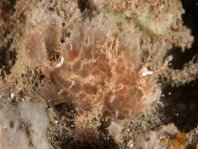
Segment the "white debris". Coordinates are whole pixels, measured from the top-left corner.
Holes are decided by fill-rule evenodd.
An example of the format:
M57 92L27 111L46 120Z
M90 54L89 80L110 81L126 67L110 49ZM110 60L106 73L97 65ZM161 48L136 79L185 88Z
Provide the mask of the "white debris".
M11 93L10 95L11 99L14 99L15 96L14 93Z
M142 77L143 76L152 75L153 73L154 72L149 70L145 67L143 67L140 72L141 72Z
M61 55L60 60L60 62L55 66L58 68L62 66L64 62L64 59Z
M113 138L116 142L120 142L121 138L121 136L122 126L116 122L111 122L111 124L108 128L109 133Z
M134 143L132 139L130 139L127 143L127 147L129 148L133 148L134 147Z

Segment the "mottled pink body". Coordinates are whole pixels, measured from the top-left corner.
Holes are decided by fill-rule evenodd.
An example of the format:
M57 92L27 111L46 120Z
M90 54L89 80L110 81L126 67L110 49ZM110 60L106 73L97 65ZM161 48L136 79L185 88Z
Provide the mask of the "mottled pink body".
M55 37L48 33L44 32L44 42L48 57L49 60L58 49L59 55L64 61L59 65L50 67L50 77L56 90L57 95L66 102L72 102L82 111L98 111L97 114L101 113L106 116L110 116L117 119L134 118L144 112L146 108L159 98L160 92L152 76L142 76L140 72L141 68L140 61L141 54L140 50L138 37L131 33L126 31L121 31L115 30L102 18L93 18L93 21L78 22L74 25L70 37L66 39L66 43L59 43L57 40L60 29L51 29L54 33ZM33 48L28 45L27 49L32 50ZM36 41L35 48L36 44L40 44L40 41ZM45 61L43 65L47 65ZM35 58L39 60L39 57ZM44 28L48 28L48 26Z

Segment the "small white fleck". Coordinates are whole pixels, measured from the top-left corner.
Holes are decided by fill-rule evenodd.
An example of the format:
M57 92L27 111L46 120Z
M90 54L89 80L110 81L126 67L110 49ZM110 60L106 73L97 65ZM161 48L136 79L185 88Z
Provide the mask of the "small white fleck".
M14 93L11 93L10 95L11 99L14 99L15 96Z
M62 88L58 93L58 95L61 95L64 91Z
M64 62L64 58L62 57L60 57L60 62L55 66L58 68L62 66Z
M153 74L153 71L149 71L146 67L143 67L140 72L141 72L141 75L144 76L150 75Z
M7 128L6 124L5 126L4 124L3 129L6 130Z
M55 123L58 124L58 122L59 121L55 120Z
M114 94L112 97L111 95L110 102L112 103L116 97L115 96Z
M133 148L134 146L133 140L129 140L127 143L127 145L129 148Z
M75 110L77 113L81 111L80 110L77 106L75 109Z

